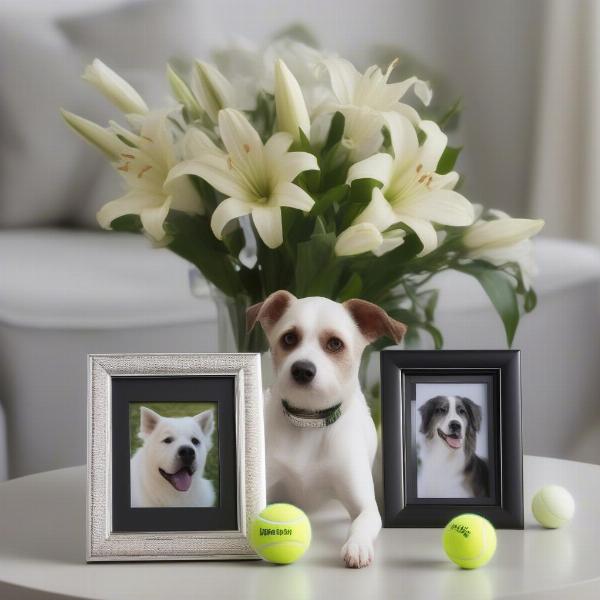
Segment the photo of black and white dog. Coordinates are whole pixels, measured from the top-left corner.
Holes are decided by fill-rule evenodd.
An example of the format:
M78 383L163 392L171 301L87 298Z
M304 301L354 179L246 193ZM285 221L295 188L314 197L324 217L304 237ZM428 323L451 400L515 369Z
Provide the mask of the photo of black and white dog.
M418 443L417 478L417 494L419 498L477 498L489 496L489 471L487 461L476 453L478 435L482 430L482 407L469 398L457 395L439 395L426 400L418 409L420 420Z

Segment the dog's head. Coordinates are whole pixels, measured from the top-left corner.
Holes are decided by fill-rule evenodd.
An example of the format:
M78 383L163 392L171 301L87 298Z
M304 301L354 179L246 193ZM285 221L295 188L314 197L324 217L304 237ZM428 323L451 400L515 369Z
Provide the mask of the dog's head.
M144 449L147 464L177 491L184 492L190 488L194 473L203 473L207 455L211 445L211 437L214 427L213 411L209 409L191 417L167 418L146 407L141 407L139 436L144 442Z
M358 383L358 371L362 353L366 345L380 337L386 335L399 343L406 330L405 326L388 316L386 312L374 304L358 299L348 300L342 304L320 297L298 299L287 291L279 291L272 294L263 302L250 307L247 312L247 326L250 331L258 321L263 328L270 344L276 375L276 386L285 399L297 408L309 410L322 410L349 399Z
M467 454L475 452L476 436L481 427L482 413L480 406L468 398L459 396L438 396L428 400L419 409L421 416L420 432L430 441L437 441L452 450L464 449Z

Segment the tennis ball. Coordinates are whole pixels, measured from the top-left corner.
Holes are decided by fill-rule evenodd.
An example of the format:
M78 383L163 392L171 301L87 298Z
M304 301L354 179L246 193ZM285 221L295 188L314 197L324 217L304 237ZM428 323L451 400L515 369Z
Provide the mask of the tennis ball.
M276 503L268 506L255 518L251 526L249 541L253 548L260 557L267 561L279 564L289 564L299 559L309 547L311 539L311 528L309 519L302 510L290 504Z
M496 533L494 528L489 521L479 515L466 513L453 518L446 526L443 533L443 547L449 558L460 567L466 569L473 569L485 565L494 555L497 543Z
M532 512L537 521L543 526L547 528L559 528L573 517L575 510L575 504L572 495L563 487L556 485L549 485L540 489L534 496L532 502Z

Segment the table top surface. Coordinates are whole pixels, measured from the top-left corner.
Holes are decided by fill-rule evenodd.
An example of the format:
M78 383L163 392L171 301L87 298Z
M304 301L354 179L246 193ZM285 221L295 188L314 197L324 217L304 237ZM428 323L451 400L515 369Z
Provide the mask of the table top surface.
M441 545L439 529L383 529L376 543L375 564L363 570L350 570L343 567L339 554L349 523L341 511L329 510L312 515L314 541L304 558L294 565L281 567L258 561L182 562L158 563L85 563L85 468L77 467L48 472L0 483L0 599L74 598L106 600L175 598L181 600L204 598L257 598L261 600L313 600L335 596L347 599L387 598L485 600L491 598L596 598L600 598L600 466L538 457L524 457L526 518L524 531L499 530L497 554L486 567L472 571L462 571L447 560ZM563 485L574 495L577 508L574 520L562 529L545 530L535 524L529 507L532 495L540 486L551 483Z

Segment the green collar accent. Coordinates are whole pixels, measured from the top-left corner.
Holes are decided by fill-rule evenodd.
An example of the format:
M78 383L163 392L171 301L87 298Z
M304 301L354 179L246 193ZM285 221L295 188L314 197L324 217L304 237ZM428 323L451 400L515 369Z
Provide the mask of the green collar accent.
M333 424L338 420L342 413L341 408L341 403L325 409L316 411L311 411L294 407L289 404L287 400L283 399L281 401L284 413L293 424L298 427L322 428Z

